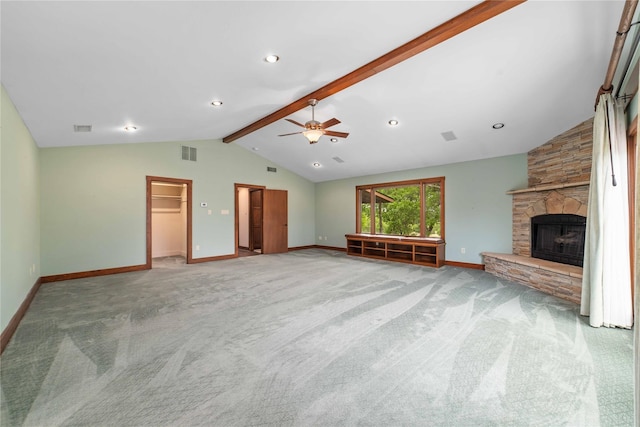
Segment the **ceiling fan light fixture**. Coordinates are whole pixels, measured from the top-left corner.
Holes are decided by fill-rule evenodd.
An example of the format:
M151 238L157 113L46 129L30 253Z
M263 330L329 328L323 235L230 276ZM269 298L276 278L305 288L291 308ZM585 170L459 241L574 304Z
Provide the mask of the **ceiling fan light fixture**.
M329 130L325 130L339 123L341 123L339 119L333 118L323 122L315 121L315 112L314 108L317 104L317 99L308 99L308 105L311 106L312 114L311 120L303 124L289 118L284 119L293 124L306 129L303 131L277 135L281 137L297 134L302 134L306 137L310 144L314 144L317 143L321 136L326 135L334 137L346 138L349 134L345 132L341 132ZM331 142L336 142L337 138L331 138Z
M305 131L304 130L303 134L308 140L311 144L317 143L319 139L323 134L324 136L324 131L320 129L310 129Z

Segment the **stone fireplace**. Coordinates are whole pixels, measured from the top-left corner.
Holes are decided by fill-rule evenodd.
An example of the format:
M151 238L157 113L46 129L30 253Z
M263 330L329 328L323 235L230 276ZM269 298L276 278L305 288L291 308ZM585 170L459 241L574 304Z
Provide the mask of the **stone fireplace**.
M529 187L506 192L512 195L513 228L512 254L484 253L485 270L497 276L529 286L576 303L580 303L582 274L581 266L584 248L584 225L586 221L592 149L592 118L528 153L528 165ZM569 219L566 225L557 225L559 218ZM549 257L549 252L556 252Z

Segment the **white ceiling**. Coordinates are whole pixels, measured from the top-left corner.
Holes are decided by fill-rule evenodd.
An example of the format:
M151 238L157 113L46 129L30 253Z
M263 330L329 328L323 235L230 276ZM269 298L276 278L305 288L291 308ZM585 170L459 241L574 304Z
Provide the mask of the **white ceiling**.
M132 1L1 1L1 80L39 147L220 139L388 52L479 3L475 1ZM283 119L233 142L314 182L527 152L592 116L597 91L603 81L625 1L529 1L318 103L315 119L322 121L335 117L343 122L330 129L350 133L349 137L334 144L325 136L311 146L302 135L277 137L300 129ZM312 118L309 107L288 117L302 123ZM94 126L92 133L74 133L73 124ZM262 59L271 52L280 56L280 62L270 65ZM459 139L447 143L441 133L452 131ZM135 134L122 130L127 123L139 127ZM225 103L215 109L209 103L216 98ZM401 123L393 129L386 123L393 118ZM506 124L500 131L491 127L498 121Z

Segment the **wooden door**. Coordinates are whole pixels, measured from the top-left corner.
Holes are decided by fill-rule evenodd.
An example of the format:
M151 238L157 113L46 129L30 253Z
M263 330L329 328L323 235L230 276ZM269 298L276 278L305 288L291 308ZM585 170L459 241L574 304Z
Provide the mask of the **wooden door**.
M249 249L252 251L262 249L263 235L263 190L250 190L249 217L249 226L250 230L249 235Z
M263 242L262 253L279 253L288 252L288 215L287 190L269 190L265 189L263 192Z

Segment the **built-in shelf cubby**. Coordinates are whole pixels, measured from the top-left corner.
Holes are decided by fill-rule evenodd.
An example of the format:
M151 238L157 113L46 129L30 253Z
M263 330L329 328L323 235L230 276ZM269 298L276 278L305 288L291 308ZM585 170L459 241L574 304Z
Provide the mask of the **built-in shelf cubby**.
M347 254L356 256L360 256L424 265L438 268L444 264L445 256L445 241L439 238L424 238L393 236L384 236L364 234L345 234L347 241Z

